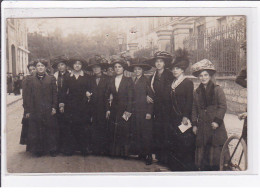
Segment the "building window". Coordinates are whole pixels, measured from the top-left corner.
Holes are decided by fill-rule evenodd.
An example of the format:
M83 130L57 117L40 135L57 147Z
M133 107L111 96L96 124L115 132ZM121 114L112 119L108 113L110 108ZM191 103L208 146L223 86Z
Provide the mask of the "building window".
M227 18L226 17L222 17L218 19L217 20L217 24L218 28L222 28L222 27L227 25Z

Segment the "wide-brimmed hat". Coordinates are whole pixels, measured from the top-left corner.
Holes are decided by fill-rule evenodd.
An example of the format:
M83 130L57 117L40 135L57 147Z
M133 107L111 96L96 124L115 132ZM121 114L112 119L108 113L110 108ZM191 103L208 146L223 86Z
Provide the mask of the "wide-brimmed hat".
M57 56L51 59L51 62L50 60L53 69L56 69L59 63L64 63L66 66L68 64L69 58L67 56L63 55L59 56Z
M34 66L35 66L39 63L42 63L46 68L48 65L48 61L45 59L37 59L33 61Z
M119 56L115 56L115 55L111 57L111 61L110 65L112 65L114 67L115 64L118 63L125 69L128 67L127 61L123 58Z
M87 68L88 71L91 71L94 66L100 66L102 70L103 69L106 69L108 64L108 61L104 58L98 55L96 55L96 56L89 59L89 64Z
M177 67L183 69L185 71L188 67L190 62L189 61L188 55L188 51L184 49L179 49L175 51L175 57L176 55L175 59L172 62L169 67L171 69L175 67Z
M147 61L147 58L133 58L132 61L131 65L127 67L127 69L125 70L132 72L133 72L135 67L140 67L144 70L142 71L147 71L151 69L152 67L149 65L148 65L146 61Z
M150 59L146 61L148 64L154 67L155 67L155 61L158 59L163 59L165 63L165 68L169 67L170 64L172 60L172 58L171 54L165 51L159 51L155 53L153 57L153 58Z
M83 57L76 55L77 56L70 57L68 61L68 65L73 69L73 65L74 65L76 61L80 61L82 64L82 69L86 69L88 64L88 63Z
M31 66L35 67L35 65L36 65L34 61L31 61L27 66L28 71Z
M192 75L195 75L193 76L198 77L201 72L206 70L207 71L212 75L216 73L216 70L214 65L207 59L204 59L196 63L191 66Z

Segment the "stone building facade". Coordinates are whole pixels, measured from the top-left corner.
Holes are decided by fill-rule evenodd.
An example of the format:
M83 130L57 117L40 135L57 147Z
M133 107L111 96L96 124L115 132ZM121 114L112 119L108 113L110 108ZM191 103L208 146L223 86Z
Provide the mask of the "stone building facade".
M18 73L23 73L27 74L28 72L27 68L28 62L28 56L29 52L28 48L27 29L25 21L21 19L7 19L6 22L6 52L7 72L13 73L11 74L16 75L20 74Z
M179 48L184 48L184 42L185 38L193 36L202 32L211 32L217 29L224 29L228 26L234 25L243 18L243 16L221 16L217 17L150 17L139 19L128 31L128 50L133 57L136 52L142 49L150 49L152 54L157 51L167 51L172 53ZM226 95L228 108L228 113L240 113L246 111L247 103L247 90L241 87L235 83L235 75L231 76L216 76L216 82L223 88ZM194 77L190 76L194 83L196 88L198 85L198 79Z

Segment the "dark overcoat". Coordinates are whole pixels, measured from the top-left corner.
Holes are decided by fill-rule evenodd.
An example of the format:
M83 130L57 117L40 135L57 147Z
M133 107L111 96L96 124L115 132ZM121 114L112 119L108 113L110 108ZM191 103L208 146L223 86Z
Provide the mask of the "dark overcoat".
M30 82L28 85L28 94L25 99L25 113L30 113L29 121L29 125L27 146L27 150L33 153L39 152L43 152L56 151L57 147L57 131L56 116L51 116L52 109L57 107L57 88L54 77L48 75L46 73L42 79L35 75L30 78Z
M194 99L192 113L192 121L193 125L198 127L196 138L196 155L195 161L197 166L201 167L204 165L215 166L219 166L219 160L222 147L227 139L227 132L223 121L227 108L226 100L224 92L220 86L210 81L204 95L202 83L195 91L194 94ZM218 123L219 127L214 130L211 125L213 121L214 122ZM205 155L206 152L209 155Z
M109 125L110 131L111 154L113 155L120 156L127 156L128 154L129 146L130 126L131 118L127 121L125 121L122 117L124 112L126 111L132 113L133 113L133 91L133 83L132 78L128 78L124 76L123 76L121 81L119 87L118 91L116 91L115 82L115 77L112 78L109 83L108 88L106 95L106 99L110 99L110 94L112 94L113 98L112 102L110 107L110 103L107 104L107 110L110 111Z
M151 88L153 89L154 93L154 109L153 114L154 112L153 118L154 122L153 123L153 131L154 147L154 151L158 160L163 163L167 163L168 158L167 160L169 149L169 142L168 137L170 117L171 108L170 103L171 105L171 100L169 96L169 91L168 89L174 78L171 72L167 69L165 69L160 77L159 77L157 71L154 76L151 77Z
M59 138L58 142L59 151L64 152L64 150L67 145L67 137L66 137L68 132L66 131L68 130L67 123L65 116L65 114L60 112L59 107L60 103L64 103L62 99L64 94L63 93L64 89L65 91L65 80L67 80L70 74L67 70L64 74L62 74L58 71L54 73L54 76L56 79L58 101L57 112L57 117L59 133Z
M108 126L106 118L106 107L108 99L106 99L106 91L107 91L110 78L106 75L102 74L98 83L97 85L96 76L92 76L90 79L90 91L92 94L90 101L91 110L92 124L92 132L91 136L92 136L91 140L92 144L92 151L97 154L99 154L102 152L105 154L107 154L109 150L108 147L109 146L108 141L109 141L108 134Z
M8 76L7 79L7 93L12 93L13 91L13 80L11 76Z
M25 118L25 114L26 110L28 110L29 106L28 108L29 105L25 103L28 103L28 100L25 99L28 97L28 92L29 94L28 89L29 89L28 85L30 82L30 78L32 78L32 76L30 75L27 76L26 76L22 83L22 92L23 90L22 94L23 102L24 114L22 120L22 128L20 140L20 144L25 145L26 145L27 139L28 130L29 124L29 119L27 118Z
M170 86L169 92L171 99L171 125L170 129L173 131L169 133L169 139L171 146L171 151L169 152L170 156L169 161L169 166L172 170L177 171L185 171L194 170L195 150L195 136L192 131L192 127L183 133L179 130L178 126L180 126L182 122L183 117L188 118L191 122L191 118L193 99L193 95L194 89L193 82L186 78L173 90Z
M64 82L64 88L62 97L61 102L64 102L65 106L64 107L65 112L64 113L68 129L67 130L65 141L68 142L64 152L80 151L84 151L89 148L90 144L90 133L89 129L90 121L90 109L88 100L86 96L86 92L90 90L89 83L89 77L84 72L83 75L79 75L77 80L75 76L72 72Z
M132 131L132 141L131 145L134 149L132 150L136 153L134 154L144 155L151 154L152 140L152 120L147 120L146 118L146 114L148 114L152 115L153 113L153 104L151 103L147 103L147 96L153 96L153 93L150 86L149 80L145 76L141 76L138 80L134 82L134 93L133 112L132 127L131 125Z

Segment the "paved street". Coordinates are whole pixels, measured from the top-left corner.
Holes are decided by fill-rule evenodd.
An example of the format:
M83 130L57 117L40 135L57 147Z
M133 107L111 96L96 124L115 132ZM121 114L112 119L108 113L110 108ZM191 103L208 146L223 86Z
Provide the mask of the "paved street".
M118 159L113 159L106 157L89 156L85 158L79 155L75 155L71 157L68 157L60 155L54 158L52 157L46 156L39 158L32 157L30 154L25 152L25 146L19 144L19 140L21 131L21 123L23 111L22 106L22 100L14 103L7 108L7 167L9 173L53 173L72 172L76 173L83 172L146 172L163 171L167 171L167 169L156 164L150 166L146 166L143 162L133 159L128 160ZM241 134L243 122L239 121L235 115L227 114L225 118L225 124L228 131L228 135L237 134Z
M107 157L103 157L93 156L83 157L79 155L75 155L70 157L60 155L56 157L52 157L46 156L38 158L32 157L31 154L25 152L25 146L19 144L19 140L21 131L21 123L23 111L22 106L22 100L19 101L7 107L7 162L7 168L9 173L57 173L72 172L76 173L83 172L145 172L164 171L168 170L155 164L147 166L142 162L135 159L126 160L120 159L112 159Z

